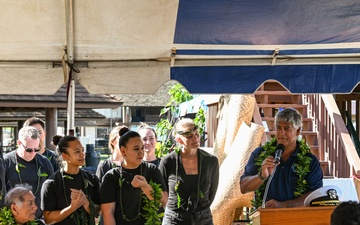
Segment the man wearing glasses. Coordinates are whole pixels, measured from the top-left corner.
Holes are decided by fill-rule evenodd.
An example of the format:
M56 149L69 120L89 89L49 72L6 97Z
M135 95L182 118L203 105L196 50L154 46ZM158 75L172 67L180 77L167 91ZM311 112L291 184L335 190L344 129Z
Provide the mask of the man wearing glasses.
M36 128L38 130L40 138L40 150L38 153L44 156L49 160L53 167L55 173L59 168L58 163L58 158L55 152L51 151L51 150L46 148L45 143L46 134L45 127L45 122L39 118L35 117L31 117L25 121L23 126L32 126Z
M17 184L24 184L26 183L32 186L33 193L36 198L35 201L38 206L40 206L41 198L40 194L42 185L48 177L54 173L53 168L49 160L45 157L37 153L40 149L40 137L39 133L36 128L29 126L25 126L20 129L18 136L17 144L18 148L14 151L8 153L4 155L4 159L5 177L6 187L8 191ZM38 207L36 213L36 218L42 218L42 213L40 207Z

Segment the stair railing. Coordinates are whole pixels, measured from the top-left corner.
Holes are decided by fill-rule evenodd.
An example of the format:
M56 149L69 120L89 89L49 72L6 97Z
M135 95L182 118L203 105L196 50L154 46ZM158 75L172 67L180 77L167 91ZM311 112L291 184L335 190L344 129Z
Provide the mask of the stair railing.
M334 177L345 178L360 175L360 160L355 147L333 96L329 94L325 94L321 95L304 95L304 99L308 106L309 117L314 118L315 127L318 129L318 142L320 154L320 160L329 162L329 171Z
M355 147L358 154L360 157L360 144L359 137L355 129L350 116L348 111L345 111L346 124Z

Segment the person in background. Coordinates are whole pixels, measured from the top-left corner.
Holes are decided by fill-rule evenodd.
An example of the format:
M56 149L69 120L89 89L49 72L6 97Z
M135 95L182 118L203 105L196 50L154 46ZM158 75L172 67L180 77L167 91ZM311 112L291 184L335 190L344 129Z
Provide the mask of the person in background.
M36 197L35 199L36 205L39 206L41 201L41 187L45 180L54 173L53 168L50 162L46 157L42 155L37 153L40 149L40 138L38 130L32 126L26 126L19 129L17 144L18 148L15 150L4 155L5 179L7 190L9 190L17 184L22 184L26 183L32 186L33 193ZM36 213L37 218L42 218L42 210L38 207Z
M273 208L300 207L304 205L305 198L313 191L323 186L323 176L319 161L310 151L310 147L303 142L298 141L302 125L302 116L296 109L286 108L276 114L275 118L276 138L264 145L257 148L253 151L245 168L245 172L240 179L240 186L242 194L258 190L259 194L255 194L254 208L261 206L267 182L277 165L270 187L269 188L265 205L266 208ZM278 163L275 161L274 154L279 144L282 144L285 148Z
M157 166L159 165L161 159L156 156L155 152L157 140L157 135L154 129L148 125L142 122L138 129L138 132L140 135L144 144L144 156L143 160L146 162L151 163Z
M99 163L96 171L96 175L99 179L101 183L103 177L107 171L111 170L111 169L121 165L123 158L120 151L119 146L119 134L120 132L124 133L130 130L129 129L129 128L125 126L118 126L114 128L113 128L109 136L109 142L108 146L111 151L111 156L107 159Z
M40 136L40 151L38 151L38 153L44 155L50 162L53 167L54 172L55 172L59 169L57 156L54 152L49 149L46 148L45 143L46 134L45 127L45 122L39 118L35 117L31 117L25 121L23 126L31 126L35 127L38 131Z
M5 204L7 208L11 210L14 220L17 225L36 224L43 225L44 223L40 220L36 219L35 213L38 207L35 202L35 197L32 192L32 187L27 184L18 184L9 191L5 197ZM0 223L6 225L13 224L9 221L3 221Z
M100 212L99 201L99 181L97 177L79 168L85 164L85 151L80 141L75 136L64 136L59 141L59 143L53 143L58 145L57 149L63 160L63 167L54 174L43 184L41 192L42 199L41 206L44 212L44 219L47 224L70 225L95 225L95 218L97 218Z
M5 177L5 169L4 164L3 153L4 152L0 151L0 208L4 206L4 198L6 194L6 190Z
M341 202L334 210L331 215L330 221L330 225L360 225L360 203L355 201L347 201L345 202Z
M153 199L152 195L153 189L149 183L151 181L161 186L162 190L160 201L162 205L166 205L167 197L166 188L159 169L154 165L143 161L144 152L141 137L137 132L129 131L123 134L121 129L119 142L120 150L124 159L120 167L117 167L107 172L103 178L100 188L100 195L102 214L104 220L104 224L109 225L142 225L146 222L145 218L146 212L144 209L145 204L144 195L151 200Z
M170 224L183 225L211 225L213 222L210 206L214 199L217 190L219 179L219 165L217 157L214 156L199 148L200 146L200 135L196 125L192 119L186 118L178 121L174 126L173 135L176 141L181 147L181 151L174 151L163 157L160 163L159 168L163 176L169 192L168 202L165 209L165 213L162 224L166 225Z

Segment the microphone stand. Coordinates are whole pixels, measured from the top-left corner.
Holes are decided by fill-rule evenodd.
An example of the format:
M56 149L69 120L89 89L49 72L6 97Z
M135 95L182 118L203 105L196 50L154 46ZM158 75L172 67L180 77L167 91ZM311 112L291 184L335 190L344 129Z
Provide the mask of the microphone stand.
M279 163L276 163L275 167L270 176L266 185L266 186L262 202L262 208L265 208L265 205L268 192L270 184L272 180L275 173L277 167Z

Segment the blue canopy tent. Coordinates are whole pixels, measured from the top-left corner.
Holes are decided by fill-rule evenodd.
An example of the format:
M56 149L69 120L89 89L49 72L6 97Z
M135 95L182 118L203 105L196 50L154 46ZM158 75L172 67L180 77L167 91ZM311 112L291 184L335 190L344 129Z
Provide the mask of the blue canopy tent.
M293 93L349 93L358 84L360 76L359 54L360 28L360 5L355 1L350 0L340 1L329 1L325 0L315 1L292 1L282 0L264 1L260 0L250 1L237 1L233 0L221 1L216 0L190 1L180 1L176 26L174 42L181 44L189 44L188 48L179 49L176 54L183 57L188 56L224 60L216 63L212 66L185 67L172 67L171 72L171 78L180 81L190 92L207 93L210 89L212 93L253 93L265 80L277 80ZM193 49L191 45L197 45Z
M63 58L70 60L81 73L73 73L73 79L77 80L91 93L107 94L128 93L154 93L162 84L171 79L179 81L192 93L252 93L263 83L269 80L276 80L293 93L350 93L360 81L360 5L357 0L320 0L316 1L262 0L152 0L137 0L131 1L99 0L50 0L46 1L36 0L23 1L1 0L7 7L0 8L0 28L3 32L0 38L0 80L0 94L46 94L55 93L67 80L68 67L61 63ZM66 5L71 5L71 10L66 10ZM34 85L38 88L27 88Z

